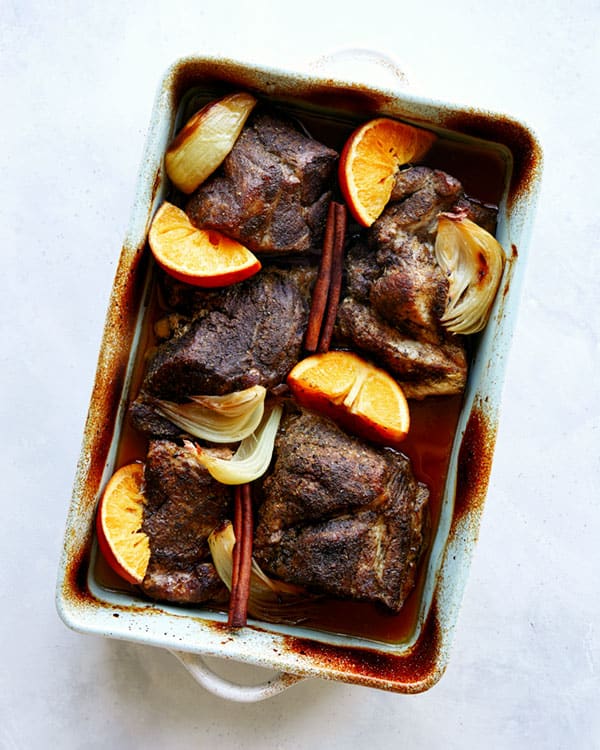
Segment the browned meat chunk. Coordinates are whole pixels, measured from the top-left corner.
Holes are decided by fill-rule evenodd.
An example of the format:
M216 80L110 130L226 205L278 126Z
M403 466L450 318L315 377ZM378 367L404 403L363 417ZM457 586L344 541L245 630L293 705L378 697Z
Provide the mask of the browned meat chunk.
M348 253L347 266L349 296L369 305L387 322L415 338L438 343L446 337L439 321L444 312L447 289L447 279L433 258L433 247L428 243L423 242L413 235L401 233L395 234L391 235L375 249L357 245Z
M464 194L461 183L457 179L442 171L424 167L413 167L397 173L389 204L395 207L396 214L393 222L405 230L426 237L435 232L437 216L440 211L454 210L458 209L465 210L469 218L493 234L495 230L497 215L497 208L482 203Z
M142 391L160 398L183 400L189 395L202 394L222 394L259 384L268 388L281 383L300 357L302 342L308 314L308 304L301 290L287 273L262 272L248 281L225 288L217 295L209 295L207 307L190 320L180 321L171 338L160 345L150 362L142 387Z
M426 167L413 167L397 173L390 200L390 205L375 225L375 235L381 231L389 232L388 221L392 222L391 230L393 234L400 230L428 238L434 232L438 213L449 209L462 195L462 186L458 180L444 172Z
M222 295L226 290L222 288L210 290L183 283L164 273L161 277L161 296L167 306L177 311L168 316L168 323L173 332L181 320L204 315L212 309L220 309ZM305 258L299 259L289 259L282 259L278 266L273 260L261 270L259 276L274 274L281 276L289 283L297 287L301 295L306 301L308 307L310 304L312 289L317 273L317 262L309 263ZM161 339L169 335L162 332Z
M449 209L462 194L462 188L457 180L443 172L425 167L415 167L398 173L392 196L392 202L372 227L369 240L372 250L370 259L379 269L369 291L369 300L374 308L386 321L417 338L437 343L443 340L444 334L439 321L444 311L447 289L447 280L435 260L433 246L438 213Z
M146 500L142 530L149 536L151 553L150 563L141 588L152 598L174 602L195 603L224 598L226 591L209 559L208 535L228 514L230 502L229 488L215 481L195 459L193 449L164 440L150 442L145 468L145 494Z
M460 393L466 384L467 362L465 350L460 340L451 337L439 344L418 340L387 323L367 305L348 297L342 303L338 311L337 324L343 338L351 341L358 350L374 358L398 380L406 397L420 399L430 395L449 395Z
M146 595L156 600L181 604L222 603L228 600L228 592L212 563L206 562L190 566L185 570L175 570L172 564L163 564L151 559L142 586Z
M182 436L183 431L161 414L157 407L156 400L152 397L146 394L142 393L131 403L128 414L132 425L138 431L148 437L168 439L175 439Z
M217 229L238 240L257 253L299 253L320 247L330 194L330 183L337 157L337 153L300 132L287 122L267 114L256 114L243 130L234 147L217 173L200 186L187 203L185 210L196 226Z
M260 509L254 548L256 558L266 571L279 578L333 596L381 603L398 612L415 583L417 565L424 546L428 489L415 480L408 459L398 453L370 446L344 433L331 421L307 412L285 417L276 442L276 457L273 472L264 482L264 501Z
M340 306L337 321L338 342L376 359L393 374L402 385L407 396L415 398L459 393L466 385L467 363L463 340L447 333L441 323L446 303L448 281L435 260L434 247L438 214L460 206L487 227L494 225L494 209L475 203L466 197L459 182L446 173L426 167L414 167L398 173L390 204L368 232L368 244L357 243L349 251L346 264L348 294Z

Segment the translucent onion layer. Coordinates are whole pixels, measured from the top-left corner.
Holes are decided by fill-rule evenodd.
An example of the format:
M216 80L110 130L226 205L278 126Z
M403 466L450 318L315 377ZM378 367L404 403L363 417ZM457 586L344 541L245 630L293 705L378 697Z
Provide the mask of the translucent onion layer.
M203 465L216 480L224 484L236 485L254 481L264 474L270 465L274 448L274 443L282 413L282 407L276 403L272 408L269 414L264 416L260 425L254 433L243 439L235 453L228 460L213 454L210 449L205 449L195 446L198 461Z
M159 410L165 417L192 436L214 443L230 443L242 440L252 434L260 424L264 413L265 388L257 385L244 390L221 396L191 396L189 403L181 404L158 400Z
M463 213L451 214L443 213L438 217L438 228L435 246L435 255L437 262L449 279L449 284L446 308L441 321L448 331L459 334L473 334L482 330L486 325L502 276L505 259L504 249L490 233L467 218Z

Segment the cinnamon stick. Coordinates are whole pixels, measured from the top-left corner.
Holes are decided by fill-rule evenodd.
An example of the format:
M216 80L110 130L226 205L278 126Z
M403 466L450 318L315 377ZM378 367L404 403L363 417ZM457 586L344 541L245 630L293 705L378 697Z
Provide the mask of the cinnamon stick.
M253 524L252 503L250 484L241 484L241 519L239 571L237 580L237 584L234 589L232 579L232 585L228 625L232 627L242 627L246 625L252 561Z
M335 225L336 203L331 201L329 205L326 224L322 251L318 275L314 286L304 346L305 350L310 353L314 353L317 349L320 332L326 308L330 285L332 261L335 232Z
M347 219L347 213L344 205L336 202L334 216L334 243L332 256L331 277L326 310L317 349L319 353L327 352L330 346L339 304L342 284L344 248Z
M242 527L242 491L241 486L235 486L234 503L234 513L233 526L235 541L232 553L232 574L230 598L230 602L228 616L228 626L232 625L234 599L237 594L240 568Z

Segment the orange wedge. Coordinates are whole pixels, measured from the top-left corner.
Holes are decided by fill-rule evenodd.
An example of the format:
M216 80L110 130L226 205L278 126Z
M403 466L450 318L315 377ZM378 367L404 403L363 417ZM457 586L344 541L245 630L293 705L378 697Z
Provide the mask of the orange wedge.
M287 381L293 395L300 404L331 418L350 431L378 443L395 447L407 436L410 424L409 407L401 388L388 373L350 352L340 351L332 351L308 357L297 364L289 374Z
M197 286L208 287L226 286L243 280L258 272L262 266L254 254L241 244L217 231L210 229L198 229L193 226L185 212L168 202L164 202L157 212L151 225L148 240L153 254L157 262L167 273L181 281Z
M143 479L143 464L135 463L120 468L110 479L99 504L96 520L96 527L99 546L106 561L115 572L130 583L138 584L143 580L150 557L149 539L142 529L144 498L142 491Z
M378 118L368 122L353 132L343 148L339 164L339 180L341 189L348 206L354 217L362 226L370 226L379 217L389 200L394 182L394 176L400 166L421 159L430 148L436 136L427 131L387 118Z

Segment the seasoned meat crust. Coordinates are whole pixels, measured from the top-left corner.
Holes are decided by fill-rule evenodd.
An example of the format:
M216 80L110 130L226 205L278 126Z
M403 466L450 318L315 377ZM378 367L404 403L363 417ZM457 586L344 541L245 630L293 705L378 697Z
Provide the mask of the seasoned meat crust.
M370 230L368 262L376 266L373 280L368 291L368 299L375 310L389 323L418 339L439 343L445 338L440 319L444 312L448 282L435 260L434 245L438 214L449 209L462 194L462 187L456 179L443 172L425 167L415 167L398 173L392 195L392 201ZM350 271L350 288L353 290L352 275ZM364 255L359 255L360 261L365 262Z
M447 333L441 322L446 304L448 281L435 259L434 246L439 213L459 208L492 231L496 211L466 198L458 180L443 172L425 167L413 167L398 173L390 202L381 216L369 230L366 241L358 239L348 252L346 262L347 293L339 307L336 331L337 342L375 359L397 379L408 397L423 398L432 395L450 395L462 392L467 379L467 360L463 338Z
M387 322L409 336L436 344L444 340L445 333L440 321L444 311L447 291L447 280L434 259L432 245L421 241L414 235L390 232L390 238L385 242L369 247L359 242L352 247L347 257L348 293L350 297L369 306Z
M464 345L455 337L449 337L440 343L420 341L389 324L369 306L347 297L339 307L337 321L339 333L346 340L351 340L358 349L367 355L373 357L399 381L406 397L420 399L430 395L452 395L461 392L465 387L467 375L467 360Z
M209 560L208 535L228 514L230 502L229 488L217 482L194 458L193 449L167 440L157 440L150 443L145 466L145 505L142 529L149 537L151 553L150 563L141 588L153 598L167 601L197 603L219 598L225 593L223 585Z
M463 209L469 218L493 234L496 226L497 209L475 200L464 193L461 183L454 177L442 171L424 167L412 167L398 172L396 176L390 199L390 205L401 204L396 206L397 213L395 221L406 230L421 236L431 235L436 227L437 214L441 211Z
M425 167L414 167L397 172L388 208L375 224L373 232L375 236L381 232L389 234L390 229L395 234L399 229L427 239L434 231L438 213L449 209L463 194L461 183L446 172Z
M212 309L219 309L221 299L226 288L205 289L181 282L164 273L161 277L161 296L167 306L175 311L170 317L185 319L204 315ZM312 288L316 278L318 267L314 258L296 258L283 260L281 265L276 265L273 261L263 267L258 276L272 275L281 277L284 281L297 287L307 306L310 307ZM251 280L241 284L250 284Z
M308 317L308 304L300 289L287 274L274 272L262 272L248 281L228 287L208 297L207 308L192 319L180 324L172 337L159 346L149 364L142 388L144 392L160 398L183 400L191 394L224 394L259 384L269 388L281 383L300 357L303 337Z
M197 189L184 209L195 226L217 229L241 242L257 253L297 253L320 247L330 196L330 182L338 155L335 151L306 136L286 121L266 113L256 113L243 130L233 148L218 171Z
M371 446L345 433L329 420L308 412L285 417L277 438L274 470L263 484L264 500L260 508L253 553L266 571L277 577L333 596L382 603L395 612L399 611L415 583L417 563L424 545L428 489L416 481L407 458L396 452Z
M156 407L155 399L147 394L142 393L130 404L128 415L132 425L137 431L148 437L154 438L175 439L181 437L183 431L160 413Z

